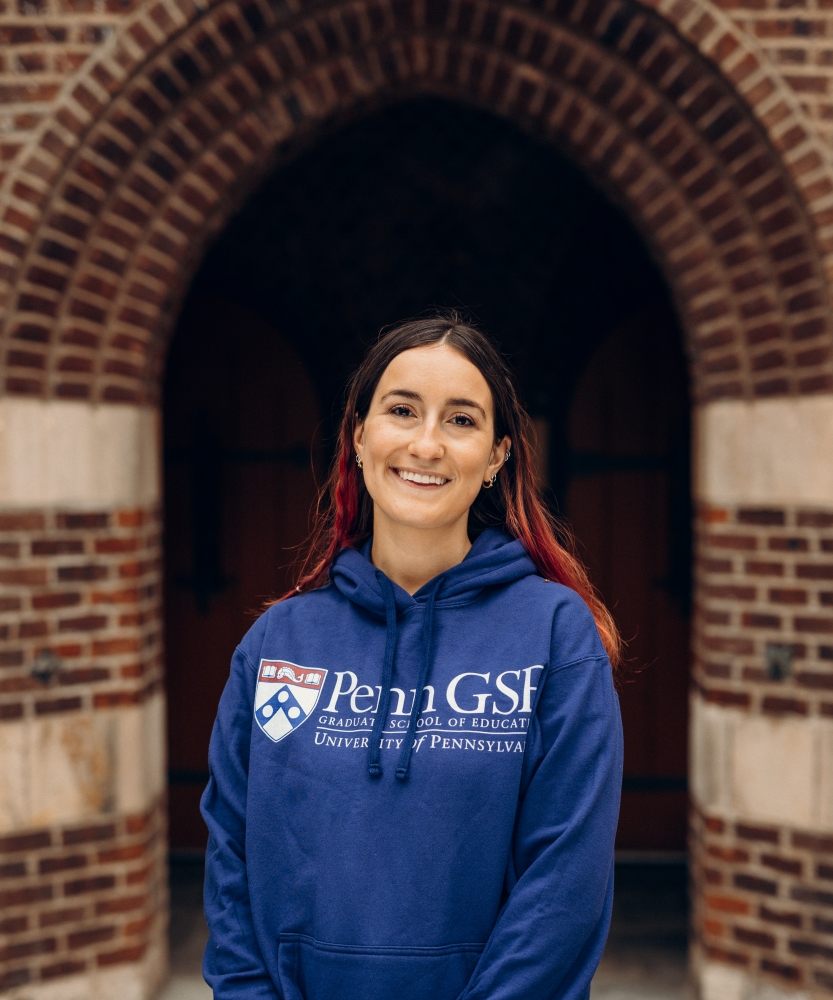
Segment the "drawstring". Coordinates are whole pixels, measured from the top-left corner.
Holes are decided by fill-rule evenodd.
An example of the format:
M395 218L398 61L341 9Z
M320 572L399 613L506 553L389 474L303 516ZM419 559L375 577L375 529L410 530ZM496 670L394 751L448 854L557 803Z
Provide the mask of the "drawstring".
M392 672L396 646L397 630L397 620L395 598L393 585L384 573L377 572L377 577L381 585L384 597L386 617L386 640L383 665L382 686L378 708L371 735L368 759L368 771L370 776L377 777L382 774L380 759L381 753L381 737L388 715L391 693Z
M397 780L404 781L408 776L410 762L423 695L427 683L431 665L431 648L433 625L434 602L437 588L435 587L427 596L425 608L425 615L423 623L423 656L407 732L400 756L399 763L395 773Z
M384 597L386 618L386 640L383 665L382 684L377 712L370 738L368 761L368 774L376 778L382 774L381 759L381 737L388 717L391 695L391 687L397 635L397 616L393 584L384 573L378 572L377 577L381 585ZM437 587L427 595L423 625L423 656L408 727L395 775L398 780L403 781L408 777L411 755L424 691L427 684L431 666L431 650L433 630L434 605Z

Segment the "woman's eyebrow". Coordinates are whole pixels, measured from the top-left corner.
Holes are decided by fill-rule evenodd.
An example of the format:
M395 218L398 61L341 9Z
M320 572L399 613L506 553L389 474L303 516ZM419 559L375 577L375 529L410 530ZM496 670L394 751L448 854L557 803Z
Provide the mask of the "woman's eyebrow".
M464 398L452 398L446 400L446 405L451 406L462 406L474 408L481 412L484 418L486 417L486 412L480 404L472 400Z
M380 401L383 402L392 396L399 396L408 399L421 402L422 398L420 394L414 391L402 389L394 389L384 394Z

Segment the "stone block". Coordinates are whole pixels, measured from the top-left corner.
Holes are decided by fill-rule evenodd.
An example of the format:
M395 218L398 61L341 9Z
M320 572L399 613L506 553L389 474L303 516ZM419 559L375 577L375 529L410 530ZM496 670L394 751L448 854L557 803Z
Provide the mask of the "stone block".
M736 814L747 819L787 824L804 828L816 828L819 822L815 799L819 779L815 762L819 733L813 731L816 727L801 719L773 719L737 714L733 727L733 783L732 794Z
M695 497L713 504L757 504L770 506L781 504L833 505L833 461L829 444L833 437L833 396L815 395L805 397L747 401L736 400L715 402L695 408L693 451Z
M29 719L2 725L0 732L0 833L67 823L113 813L142 813L165 788L166 772L165 701L160 692L141 705Z
M36 400L6 397L0 400L0 505L11 507L55 505L90 505L101 508L123 505L133 506L156 503L161 493L160 451L160 418L156 409L124 405L92 405L77 402Z
M833 830L833 721L825 718L761 717L736 708L704 702L697 694L691 700L690 749L692 794L700 809L736 820L791 826L804 830L827 832Z

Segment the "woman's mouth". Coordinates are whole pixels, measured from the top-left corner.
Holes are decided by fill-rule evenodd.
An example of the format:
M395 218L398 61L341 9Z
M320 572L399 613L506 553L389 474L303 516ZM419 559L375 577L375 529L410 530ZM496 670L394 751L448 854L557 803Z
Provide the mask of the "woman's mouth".
M448 482L448 478L433 474L419 472L397 468L393 469L402 480L420 485L441 486Z

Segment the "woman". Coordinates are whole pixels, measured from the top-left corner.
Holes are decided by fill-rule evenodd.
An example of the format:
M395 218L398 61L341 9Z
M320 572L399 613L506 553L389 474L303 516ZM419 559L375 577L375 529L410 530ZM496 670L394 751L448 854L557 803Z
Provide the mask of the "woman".
M210 745L211 778L201 805L209 830L205 898L210 934L204 974L219 1000L535 1000L586 997L606 939L612 902L613 852L622 768L621 723L609 663L618 661L618 633L578 562L559 545L533 482L529 428L504 361L484 335L450 313L397 326L375 344L351 382L329 489L330 507L298 587L259 618L235 653Z

